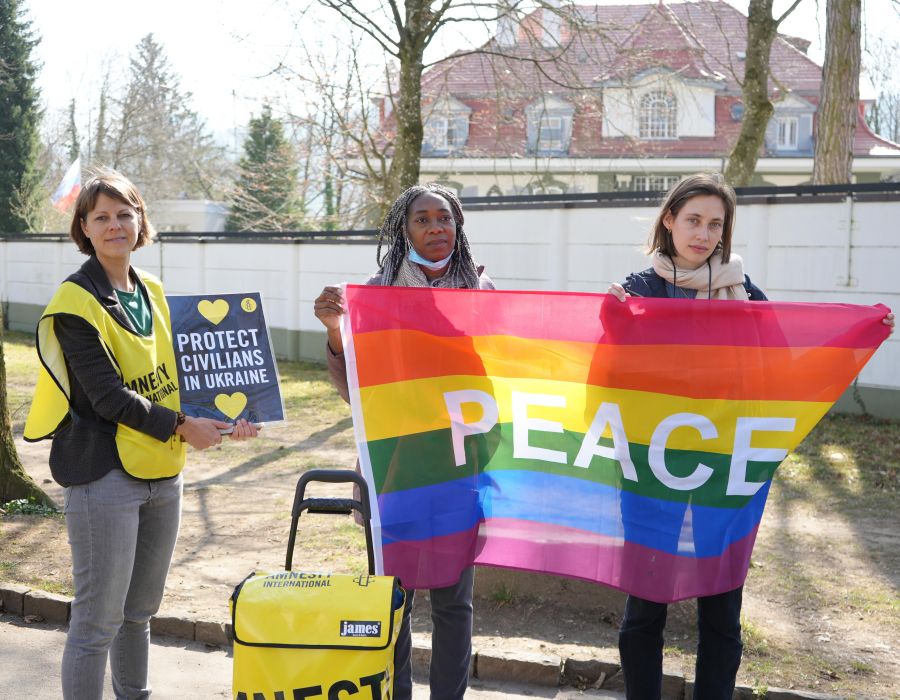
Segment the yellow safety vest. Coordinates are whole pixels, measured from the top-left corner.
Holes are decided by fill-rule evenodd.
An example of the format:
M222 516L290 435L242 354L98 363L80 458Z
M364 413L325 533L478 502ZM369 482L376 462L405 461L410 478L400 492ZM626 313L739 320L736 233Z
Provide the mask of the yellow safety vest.
M150 401L176 411L180 410L180 397L168 306L159 280L143 271L136 271L147 289L152 315L152 333L145 337L124 328L91 292L71 281L62 284L45 310L37 326L36 346L41 364L37 386L24 431L26 441L36 441L53 437L70 412L70 381L63 354L54 330L54 316L61 314L73 315L84 319L97 330L103 347L124 384ZM186 447L180 438L175 436L164 442L120 423L115 426L115 440L119 457L125 470L133 476L142 479L155 479L175 476L183 469Z

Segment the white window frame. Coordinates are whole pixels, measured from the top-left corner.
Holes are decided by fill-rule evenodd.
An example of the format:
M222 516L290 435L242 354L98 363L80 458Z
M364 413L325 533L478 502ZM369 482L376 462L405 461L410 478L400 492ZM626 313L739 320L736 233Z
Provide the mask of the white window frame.
M677 102L674 94L667 90L654 90L643 95L640 100L639 123L639 138L650 140L665 140L677 138Z
M443 116L432 116L427 119L426 126L428 134L427 141L433 150L440 151L445 150L449 150L449 141L448 137L450 118Z
M538 137L536 147L539 152L548 151L559 151L564 148L566 123L564 116L542 115L538 120ZM549 134L557 134L557 136L550 136Z
M799 138L799 117L792 116L777 117L778 136L777 134L777 148L780 150L798 150Z
M634 175L631 186L633 191L667 191L680 180L680 176L676 175L646 174L648 175Z

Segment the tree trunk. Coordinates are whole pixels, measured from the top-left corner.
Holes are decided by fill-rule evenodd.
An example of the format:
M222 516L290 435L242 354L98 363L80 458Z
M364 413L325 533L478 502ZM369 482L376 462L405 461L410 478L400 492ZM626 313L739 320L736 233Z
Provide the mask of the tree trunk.
M2 338L2 308L0 308L0 504L13 500L25 498L45 506L56 507L53 502L23 469L14 444L7 402L7 383Z
M760 150L764 141L766 128L775 108L769 99L768 86L769 66L771 47L777 33L777 23L772 14L772 0L750 0L748 9L747 42L744 78L742 92L744 111L740 134L730 155L725 174L726 180L734 186L749 186L755 171Z
M418 183L420 172L420 157L423 138L423 128L421 110L421 82L423 70L423 55L426 43L426 26L431 16L428 0L409 0L405 3L406 19L399 43L400 66L398 92L395 117L397 128L394 150L384 197L386 207L405 189Z
M837 184L850 183L852 179L853 140L859 114L859 79L861 60L861 0L828 0L827 7L826 40L822 95L819 107L813 178L814 184Z

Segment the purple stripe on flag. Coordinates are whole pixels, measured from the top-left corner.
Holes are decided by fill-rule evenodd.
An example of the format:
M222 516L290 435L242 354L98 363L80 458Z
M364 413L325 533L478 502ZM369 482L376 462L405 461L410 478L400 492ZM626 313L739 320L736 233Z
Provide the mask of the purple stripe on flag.
M473 563L478 537L478 526L468 530L422 540L398 542L383 545L382 551L385 575L399 576L402 585L407 589L426 588L440 588L455 584L459 579L462 570Z
M457 581L462 570L470 564L540 572L548 571L558 575L595 582L622 590L649 600L669 602L725 592L742 585L746 575L757 529L731 545L718 557L683 556L670 554L612 537L564 527L513 519L491 519L482 523L477 536L474 530L420 541L399 542L383 546L384 573L398 576L406 588L433 588L451 585Z
M757 529L728 547L721 556L711 557L679 556L609 537L572 529L527 521L496 519L482 523L475 563L499 567L535 571L550 571L563 576L598 582L656 602L670 602L729 591L741 585L745 580Z

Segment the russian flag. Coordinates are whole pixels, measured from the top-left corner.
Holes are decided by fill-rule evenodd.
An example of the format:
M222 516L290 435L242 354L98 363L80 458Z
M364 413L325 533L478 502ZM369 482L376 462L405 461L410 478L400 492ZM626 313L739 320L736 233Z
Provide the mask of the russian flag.
M67 170L62 180L50 199L53 206L60 212L65 212L78 196L81 188L81 176L80 157L78 157Z

